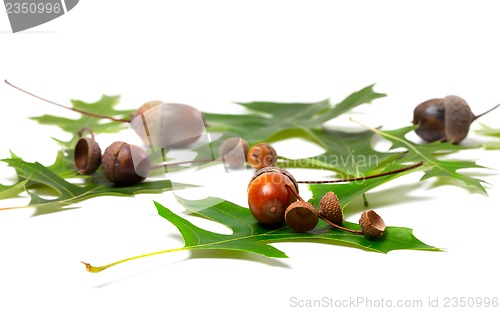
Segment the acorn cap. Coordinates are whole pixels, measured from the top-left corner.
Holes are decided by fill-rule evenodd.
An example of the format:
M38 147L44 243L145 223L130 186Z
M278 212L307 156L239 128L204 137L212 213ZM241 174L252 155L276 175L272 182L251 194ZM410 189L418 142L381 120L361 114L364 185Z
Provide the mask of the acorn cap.
M445 131L445 139L452 143L457 143L463 140L468 134L471 123L474 121L475 117L466 101L460 97L455 95L452 95L444 97L444 109Z
M247 141L240 137L232 137L227 139L220 145L219 150L219 155L223 162L231 168L236 168L244 166L246 162L246 158L249 147Z
M327 192L321 199L319 203L319 215L327 219L333 223L338 225L342 225L343 221L343 215L340 203L337 197L334 192Z
M377 238L383 235L385 231L386 226L382 218L373 210L364 211L361 215L359 222L362 232L365 237L372 238Z
M297 232L306 232L311 230L315 228L318 223L318 214L313 205L307 202L303 201L297 201L289 205L285 212L285 221L288 226Z
M98 144L93 138L84 137L79 139L75 147L74 154L74 160L75 166L79 174L86 175L90 175L94 173L98 168L101 163L101 150Z
M284 174L292 183L297 193L299 192L298 184L294 177L286 170L278 167L270 166L272 167L265 167L257 171L255 175L252 178L249 183L249 187L253 180L254 180L259 176L266 173L274 172L278 172Z

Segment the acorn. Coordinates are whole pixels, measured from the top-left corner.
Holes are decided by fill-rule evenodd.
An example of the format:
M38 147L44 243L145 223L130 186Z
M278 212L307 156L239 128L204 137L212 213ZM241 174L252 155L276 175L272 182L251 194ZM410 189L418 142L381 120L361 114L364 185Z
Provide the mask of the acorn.
M364 211L361 215L359 222L360 227L362 232L365 237L372 238L377 238L382 236L386 230L386 226L382 218L373 210Z
M90 175L94 173L98 168L101 163L101 150L98 144L93 138L83 137L78 140L78 141L75 147L74 152L74 160L75 166L79 174L86 175Z
M197 109L189 105L173 103L166 103L157 100L144 103L132 116L130 122L131 126L148 147L165 148L169 149L176 148L183 148L197 141L201 135L205 132L205 122L203 114Z
M473 114L468 104L462 97L451 95L443 98L439 98L428 100L418 105L414 110L413 124L419 126L415 131L418 136L428 142L439 141L446 141L457 144L463 140L468 134L470 126L475 120L498 107L498 105L487 111L477 116Z
M291 203L286 210L284 215L286 224L296 232L306 232L311 230L315 228L318 223L318 214L316 210L313 205L307 202L301 200Z
M135 184L144 180L148 176L150 168L150 162L147 154L142 148L121 141L117 141L110 145L105 151L102 158L102 165L103 173L107 180L114 184L122 186Z
M249 164L253 167L257 169L261 169L265 167L273 166L277 161L277 153L275 149L269 144L265 143L260 143L251 147L247 154L247 160Z
M264 225L271 226L277 226L282 225L285 221L284 216L285 212L289 205L298 199L298 186L296 181L292 175L286 170L275 167L266 167L259 170L251 180L247 188L248 198L248 204L251 212L255 219Z
M247 141L242 138L238 137L232 137L227 139L220 145L219 150L219 155L223 162L230 168L237 168L245 166L246 162L246 157L248 150L248 145Z
M342 225L343 221L343 215L340 203L337 197L334 192L327 192L321 199L319 203L319 213L320 217L328 219L331 222L337 225Z

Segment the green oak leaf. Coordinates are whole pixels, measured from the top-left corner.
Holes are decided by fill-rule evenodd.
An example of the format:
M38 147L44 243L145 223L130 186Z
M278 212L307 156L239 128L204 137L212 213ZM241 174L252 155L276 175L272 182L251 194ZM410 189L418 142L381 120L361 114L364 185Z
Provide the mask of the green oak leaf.
M384 238L378 239L368 239L359 234L351 233L331 228L328 224L321 220L316 228L306 233L296 233L288 227L270 228L260 225L251 214L248 208L239 206L233 203L226 201L216 204L213 198L198 201L180 200L184 207L195 214L207 219L221 223L233 231L231 235L215 233L196 227L185 219L175 214L160 204L155 202L159 214L176 226L183 236L185 243L185 248L191 249L216 249L235 250L255 253L270 257L287 257L284 253L266 243L288 242L296 240L342 242L362 249L385 253L393 250L412 249L436 250L436 248L425 244L413 236L411 228L388 227ZM359 229L359 224L344 222L345 227L353 229ZM350 184L351 188L361 188L358 193L367 190L370 186L361 187L355 184ZM379 183L366 180L367 184L379 185Z
M189 200L178 198L179 202L193 215L208 219L224 225L231 230L232 234L222 234L206 230L195 225L159 203L155 202L158 213L176 227L182 235L185 243L183 247L170 249L127 258L104 266L93 266L87 263L85 264L89 272L98 272L121 263L149 256L184 250L229 250L256 253L264 256L278 258L287 258L286 254L268 243L291 242L299 241L306 242L327 242L339 245L347 245L365 250L387 253L393 250L439 250L438 248L428 245L417 239L409 228L388 226L382 239L369 239L359 234L347 232L332 228L328 224L321 220L316 228L306 233L297 233L286 226L271 228L259 224L252 215L249 209L217 198L208 198L201 200ZM356 197L380 185L410 172L406 171L400 173L362 181L343 184L329 185L309 185L314 197L309 201L316 204L324 193L332 190L337 194L342 205L346 205ZM352 229L359 229L359 225L344 221L343 226Z
M384 131L372 128L369 129L392 143L391 149L400 148L406 149L406 155L399 161L413 162L424 161L425 165L425 173L420 180L425 180L434 177L443 177L456 179L462 181L464 185L469 186L485 194L487 192L481 183L486 183L482 180L463 173L458 170L474 168L486 168L483 166L479 165L472 161L458 160L444 160L438 159L438 156L468 149L475 148L452 144L447 142L441 142L425 143L421 144L410 141L405 137L408 133L414 130L417 126L409 126L398 129Z
M78 119L73 119L49 115L45 115L31 118L41 124L48 125L53 125L58 127L62 130L75 136L70 141L66 142L58 140L64 147L71 148L78 138L78 133L82 128L87 127L91 129L95 134L104 133L115 133L125 128L128 123L103 119L81 114ZM120 119L129 119L134 112L134 110L116 110L115 107L119 101L120 96L108 96L104 95L96 102L92 103L88 103L78 100L71 100L72 107L79 110L90 112L94 114L112 117Z
M490 127L484 124L481 124L481 128L477 130L475 130L476 133L481 135L500 138L500 129ZM494 141L488 141L484 143L483 142L483 147L487 150L500 150L500 141L496 140Z
M268 243L287 242L292 240L329 241L344 242L352 246L383 253L400 249L419 249L436 250L436 248L423 243L413 236L411 228L388 227L383 239L368 239L359 234L347 232L331 228L328 224L321 220L316 228L306 233L297 233L285 226L277 228L270 228L260 225L251 214L249 209L227 201L220 203L220 199L208 198L203 200L194 201L179 199L183 206L189 211L204 218L215 221L224 225L234 232L230 235L210 232L195 226L183 218L175 214L159 203L155 203L159 214L177 227L185 241L185 248L192 249L221 249L251 252L270 257L287 257L284 253L267 244ZM403 173L367 180L362 182L337 185L310 185L314 197L321 198L318 194L333 190L338 196L341 203L345 206L353 199L371 189L407 173ZM353 229L359 229L359 224L344 222L345 227ZM314 199L311 203L317 204Z
M500 137L500 129L496 128L493 128L484 124L480 124L481 126L481 128L477 130L475 130L475 132L481 135L497 137Z
M25 187L28 182L28 179L25 179L13 185L4 185L0 184L0 200L5 199L13 198L17 196L25 190Z
M118 187L114 186L95 176L91 180L87 180L83 185L78 185L67 181L59 176L48 168L37 162L33 163L25 162L20 158L13 156L12 158L2 160L15 169L21 181L29 181L30 186L26 190L31 199L28 205L21 207L32 208L37 208L34 215L38 215L67 210L69 206L91 198L102 196L132 196L136 194L147 193L160 193L174 189L172 183L168 180L164 180L144 182L129 186ZM51 194L54 198L47 199L39 195L39 193ZM181 189L189 185L176 184L174 188ZM0 208L0 210L12 209L12 206L7 208Z
M369 103L373 100L386 96L385 94L378 93L373 90L373 85L370 85L350 95L341 102L332 106L328 99L313 103L290 103L260 102L238 103L250 112L242 115L204 113L208 125L207 130L211 132L220 132L224 133L221 139L214 142L213 150L218 150L218 146L225 138L236 135L245 138L250 145L263 141L267 141L278 135L289 137L304 135L308 136L321 146L323 142L317 138L311 130L321 128L323 123L336 117L364 103Z
M489 142L485 142L483 145L483 147L487 150L500 150L500 141L491 141Z
M65 178L69 178L74 177L83 178L85 179L90 177L88 176L78 175L75 167L74 158L74 151L67 149L62 149L57 152L56 159L53 164L47 167L47 168L60 177Z

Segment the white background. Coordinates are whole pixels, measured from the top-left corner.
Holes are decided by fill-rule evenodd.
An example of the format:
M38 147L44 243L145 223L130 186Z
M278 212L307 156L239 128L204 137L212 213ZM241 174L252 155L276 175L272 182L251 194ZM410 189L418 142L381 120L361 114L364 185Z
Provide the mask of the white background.
M122 95L120 107L132 109L151 99L191 104L203 110L236 113L241 111L230 102L257 100L292 101L314 101L329 97L335 102L373 82L376 90L389 96L357 109L354 117L368 124L389 129L408 125L415 105L427 99L453 94L463 96L477 114L500 102L500 52L498 8L494 1L134 1L84 1L59 19L18 34L11 34L6 13L0 13L0 77L65 105L72 98L95 102L102 94ZM79 203L80 209L31 218L32 210L0 211L0 310L116 310L125 308L147 310L291 310L290 298L306 299L366 297L370 299L422 299L425 307L429 298L462 297L499 297L498 206L500 181L495 170L473 170L489 183L487 196L458 187L437 184L435 179L418 183L421 173L410 174L368 194L368 198L388 225L412 227L416 236L426 243L443 248L445 252L395 251L385 255L336 245L305 243L274 244L291 258L275 260L247 254L210 252L174 253L125 263L95 275L85 271L80 259L98 265L135 255L184 245L176 229L156 214L153 198L178 212L183 211L170 194L142 195L135 198L98 198ZM1 83L0 102L3 111L0 126L0 158L8 157L10 149L27 160L50 164L58 147L49 137L68 138L56 128L39 125L27 118L45 113L66 116L76 115L31 98ZM280 154L294 158L322 152L301 141L293 140L275 145ZM247 180L238 181L214 180L231 200L245 206ZM498 152L476 150L456 155L499 170ZM14 172L2 163L0 170L2 183L13 182ZM480 120L497 129L500 110ZM28 203L27 197L14 201L0 203L1 207ZM102 144L125 137L114 135L100 137ZM208 222L193 220L202 227L224 230ZM489 140L472 134L465 144ZM352 214L347 219L356 222L358 215ZM305 197L309 197L307 188L300 188ZM362 209L358 200L351 208Z

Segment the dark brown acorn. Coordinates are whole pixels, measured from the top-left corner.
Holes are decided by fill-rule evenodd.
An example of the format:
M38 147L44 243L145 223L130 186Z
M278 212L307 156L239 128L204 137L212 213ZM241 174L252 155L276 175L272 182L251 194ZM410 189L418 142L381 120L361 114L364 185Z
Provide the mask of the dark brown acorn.
M468 134L471 123L480 117L498 107L498 105L487 111L477 116L473 114L469 106L463 98L453 95L442 98L431 99L420 104L415 108L414 113L413 124L419 126L415 131L418 136L428 142L439 141L446 141L457 144L463 140Z
M148 176L150 168L150 162L147 154L142 148L123 142L119 141L113 143L106 149L102 158L102 167L104 176L112 183L120 186L131 185L143 181Z

